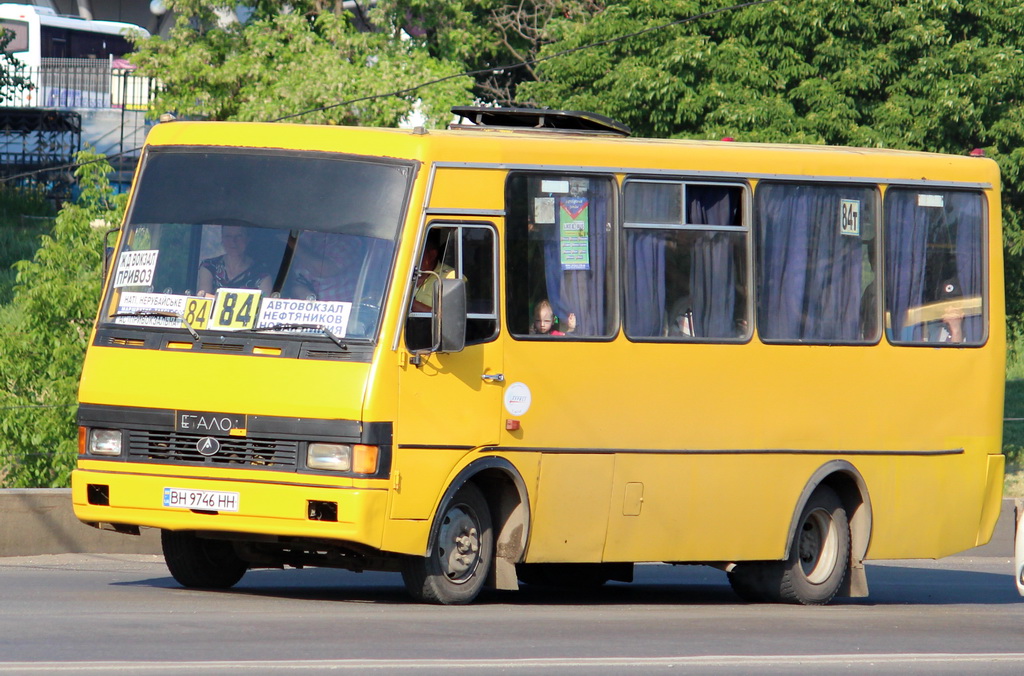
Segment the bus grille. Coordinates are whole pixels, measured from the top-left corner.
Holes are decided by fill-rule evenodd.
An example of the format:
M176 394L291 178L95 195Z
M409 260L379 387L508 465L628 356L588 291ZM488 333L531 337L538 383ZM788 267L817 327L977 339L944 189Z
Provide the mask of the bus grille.
M217 453L208 457L199 453L197 443L204 435L162 431L130 430L128 455L130 460L180 464L214 466L244 466L257 469L292 470L296 469L299 442L247 437L217 437L221 447Z

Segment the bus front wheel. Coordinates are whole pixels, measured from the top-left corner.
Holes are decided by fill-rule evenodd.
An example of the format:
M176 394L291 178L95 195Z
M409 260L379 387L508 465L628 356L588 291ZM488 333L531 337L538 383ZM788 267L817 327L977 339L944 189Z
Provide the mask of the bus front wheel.
M492 526L488 505L478 488L473 483L467 483L458 490L439 512L433 531L434 545L427 557L409 557L403 562L402 575L407 590L417 600L448 605L470 603L476 598L483 586L493 561L494 551Z
M243 576L249 564L237 555L231 542L204 539L197 537L194 533L163 530L161 534L161 543L166 565L174 579L183 586L193 588L227 589L235 585Z

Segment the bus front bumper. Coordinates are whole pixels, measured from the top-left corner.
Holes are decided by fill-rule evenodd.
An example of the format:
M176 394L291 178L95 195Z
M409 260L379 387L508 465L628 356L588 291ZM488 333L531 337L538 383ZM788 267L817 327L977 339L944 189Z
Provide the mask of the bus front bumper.
M151 527L172 530L214 531L267 536L333 539L380 549L387 509L388 490L384 489L345 487L289 483L263 479L248 481L90 470L79 468L72 473L72 499L76 518L87 523Z

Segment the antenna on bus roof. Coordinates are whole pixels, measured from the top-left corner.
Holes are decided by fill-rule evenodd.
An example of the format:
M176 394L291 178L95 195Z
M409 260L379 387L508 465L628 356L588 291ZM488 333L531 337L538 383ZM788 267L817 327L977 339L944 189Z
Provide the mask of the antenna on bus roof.
M523 108L502 108L467 106L457 106L452 108L452 112L460 117L460 122L449 125L451 129L493 128L549 130L596 134L606 134L620 136L628 136L632 133L628 126L605 116L589 112Z

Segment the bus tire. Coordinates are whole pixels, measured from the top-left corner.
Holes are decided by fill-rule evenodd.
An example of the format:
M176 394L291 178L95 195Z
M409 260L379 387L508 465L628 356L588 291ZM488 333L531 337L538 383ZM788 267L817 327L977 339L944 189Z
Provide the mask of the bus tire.
M231 542L198 538L194 533L164 530L161 533L161 544L166 565L174 579L183 586L189 588L228 589L235 585L243 576L248 569L248 563L237 555Z
M773 564L778 567L778 601L808 605L823 605L829 602L839 590L849 570L851 534L847 515L837 494L830 487L822 485L818 487L805 504L795 529L788 560Z
M472 483L465 483L438 512L432 532L433 547L427 557L407 557L402 563L402 577L408 592L419 601L448 605L466 604L472 602L481 591L493 562L494 546L491 518L487 503L479 489Z

